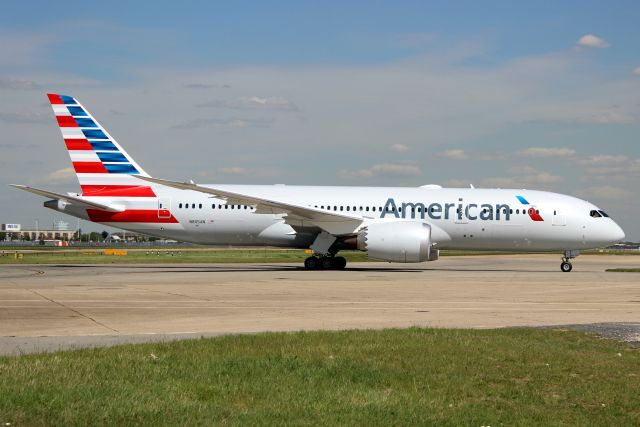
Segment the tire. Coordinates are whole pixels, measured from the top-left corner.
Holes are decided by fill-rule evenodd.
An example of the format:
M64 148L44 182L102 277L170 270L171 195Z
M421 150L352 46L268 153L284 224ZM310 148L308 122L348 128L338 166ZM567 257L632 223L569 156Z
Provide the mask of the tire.
M335 268L334 258L332 257L324 257L320 259L319 265L322 269L327 270L329 270Z
M572 269L572 264L568 262L562 262L561 265L561 271L564 272L570 272Z
M305 259L304 264L305 269L310 270L314 270L318 268L320 263L317 257L312 256Z
M347 262L345 258L340 256L334 258L334 268L339 269L344 269L346 266Z

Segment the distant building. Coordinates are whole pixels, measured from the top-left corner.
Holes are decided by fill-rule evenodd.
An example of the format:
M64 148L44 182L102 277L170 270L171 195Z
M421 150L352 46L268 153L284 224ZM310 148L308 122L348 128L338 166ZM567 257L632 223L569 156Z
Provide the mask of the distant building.
M0 228L3 233L5 233L4 240L24 240L28 238L30 240L73 240L77 238L77 230L70 230L68 222L58 221L53 225L53 229L42 229L34 230L22 229L21 224L1 224Z

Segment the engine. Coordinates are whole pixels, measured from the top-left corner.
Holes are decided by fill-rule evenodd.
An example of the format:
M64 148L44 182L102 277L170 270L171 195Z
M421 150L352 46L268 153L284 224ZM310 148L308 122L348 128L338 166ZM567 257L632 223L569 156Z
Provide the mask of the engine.
M412 263L437 260L438 256L438 250L431 250L431 227L427 224L410 221L396 221L392 222L384 222L371 224L361 230L357 236L357 248L368 252L368 256L373 259L393 262Z

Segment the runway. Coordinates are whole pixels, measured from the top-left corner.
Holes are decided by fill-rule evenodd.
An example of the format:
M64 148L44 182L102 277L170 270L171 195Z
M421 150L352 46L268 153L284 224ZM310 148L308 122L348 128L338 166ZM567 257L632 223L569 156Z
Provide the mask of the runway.
M101 265L97 266L43 265L8 265L0 267L0 354L54 350L64 348L194 337L233 333L327 329L382 328L418 326L480 328L607 323L626 323L631 339L640 329L640 306L640 274L604 272L607 268L640 266L640 256L584 255L575 260L573 273L563 273L559 271L560 255L445 256L436 262L419 264L357 263L342 271L306 271L294 264L154 265Z

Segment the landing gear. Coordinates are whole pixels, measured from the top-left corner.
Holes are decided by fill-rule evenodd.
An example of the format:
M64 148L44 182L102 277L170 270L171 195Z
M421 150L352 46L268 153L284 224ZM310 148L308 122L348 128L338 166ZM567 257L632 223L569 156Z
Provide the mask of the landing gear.
M306 258L304 263L305 269L310 270L321 269L325 270L338 269L345 269L347 262L345 258L340 256L322 256L320 257L314 256Z
M579 255L579 251L577 250L565 250L564 255L562 258L562 262L560 267L562 272L570 272L572 269L572 265L570 261L570 260L575 258Z

